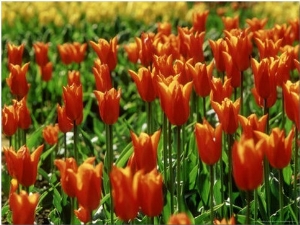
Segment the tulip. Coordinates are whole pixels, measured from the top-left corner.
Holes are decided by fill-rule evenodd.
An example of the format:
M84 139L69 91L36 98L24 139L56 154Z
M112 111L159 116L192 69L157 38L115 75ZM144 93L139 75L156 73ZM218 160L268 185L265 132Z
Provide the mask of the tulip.
M158 84L158 90L160 98L161 106L164 112L168 118L171 123L171 124L179 126L179 125L183 125L188 120L190 112L189 101L193 83L189 82L184 85L180 84L177 79L173 79L173 80L168 86L166 83L159 81ZM175 109L180 109L179 111Z
M228 46L227 47L227 42L222 38L221 38L216 41L210 40L209 39L209 44L212 50L216 67L219 72L224 72L225 70L225 63L223 57L223 51L227 52Z
M188 43L186 43L188 46L188 58L193 58L193 62L195 63L200 62L204 63L205 59L204 58L203 45L205 36L205 32L198 33L198 32L193 35L190 35L188 39Z
M32 194L28 195L27 191L21 190L19 194L15 193L18 187L18 181L12 178L11 183L9 201L9 206L12 212L12 220L13 224L34 224L35 220L35 211L39 201L39 196L41 196L37 193Z
M13 100L13 102L16 106L16 111L18 119L18 127L25 130L29 128L31 124L31 119L30 112L27 106L26 101L26 97L24 97L19 101Z
M130 75L135 82L139 93L143 101L150 102L154 101L156 97L156 93L153 78L153 73L148 69L144 67L141 67L138 71L138 73L135 72L131 70L128 71Z
M3 148L4 153L8 171L11 177L16 178L20 184L27 187L32 185L35 183L37 175L37 169L41 153L42 153L44 145L40 145L31 155L29 149L24 144L16 153L15 151L12 147L8 148L4 147Z
M154 55L153 58L153 68L152 72L156 77L156 75L160 75L166 78L175 74L174 67L173 68L174 63L173 56L171 53L170 55L166 55L160 56ZM149 72L151 72L150 69Z
M218 116L220 122L225 133L230 134L232 134L237 130L238 126L238 116L240 105L240 99L238 99L234 102L227 98L225 98L222 102L222 104L216 103L218 102L211 101L212 108L213 108Z
M63 87L63 98L65 105L65 109L67 117L69 117L70 120L77 125L81 123L83 118L83 101L82 96L83 94L82 89L82 85L80 84L79 86L73 83L71 86L67 85L67 87Z
M10 77L6 78L7 85L9 86L11 93L15 95L20 99L27 95L30 86L27 82L26 78L26 74L29 66L29 62L22 66L12 64L9 64L10 72L9 76Z
M73 45L73 49L75 50L75 54L73 56L73 61L76 63L80 63L85 60L84 59L87 47L87 43L80 44L79 42L74 42Z
M2 110L2 125L3 133L8 136L11 136L15 134L17 130L18 126L18 119L16 109L16 105L15 104L13 105L6 106L5 104Z
M266 128L266 126L268 115L266 115L262 116L259 120L256 114L252 114L247 117L247 118L241 115L238 115L238 118L243 130L243 135L247 138L254 138L255 143L257 143L258 140L256 138L254 134L254 131L257 131L264 132Z
M272 107L275 103L277 99L277 94L276 92L272 92L268 98L266 99L264 99L261 97L259 95L256 88L252 88L251 91L254 97L254 99L257 105L261 107L265 107L268 108Z
M188 46L190 42L189 39L190 35L192 35L193 34L191 30L187 29L187 27L182 27L178 26L178 30L179 46L179 50L181 57L186 59L188 55L189 50L189 46Z
M195 128L195 134L198 151L200 157L202 161L208 165L212 165L216 163L220 158L221 157L222 145L222 125L220 124L214 129L204 118L203 123L204 124L196 123Z
M251 19L246 19L245 21L250 28L252 32L256 32L255 31L264 29L264 27L266 24L268 20L267 18L259 19L255 17Z
M137 63L139 58L139 50L138 45L135 41L135 43L130 43L124 46L124 48L127 54L127 56L130 62L135 63Z
M148 216L151 217L158 216L162 211L164 204L162 176L155 168L151 172L144 174L140 171L136 174L138 181L138 198L139 204L143 213Z
M223 220L216 220L218 219L214 220L214 224L216 225L223 224L221 225L229 224L227 225L232 225L236 224L235 219L235 217L233 216L228 220L226 220L226 218L221 219Z
M192 21L193 25L192 29L194 32L198 32L200 33L206 30L206 23L209 12L209 10L205 10L204 12L194 12L193 14Z
M230 30L234 29L238 29L239 27L239 16L234 16L236 17L222 17L222 21L224 26L224 30L230 31Z
M269 39L264 40L264 41L258 38L254 38L254 40L258 48L259 52L260 60L264 59L265 58L271 57L275 57L278 53L281 46L282 40L283 39L280 39L275 42L273 40Z
M79 220L85 224L87 224L90 220L91 222L91 212L83 207L81 205L78 210L74 210L74 212L76 216Z
M40 67L44 67L49 61L48 54L49 43L37 42L33 44L35 54L36 62Z
M94 50L98 56L101 62L101 64L107 64L109 68L110 71L114 70L117 64L117 37L114 37L114 38L109 41L111 42L109 42L104 39L100 38L98 41L98 43L96 43L92 41L89 42Z
M64 160L60 159L56 159L54 160L54 164L56 165L60 172L60 181L63 191L70 197L75 197L76 195L76 191L75 184L74 180L71 180L70 176L68 171L74 171L76 174L78 169L77 164L74 158L67 158Z
M151 65L152 65L153 61L154 50L153 43L153 36L149 33L143 33L142 32L141 37L139 42L136 38L137 44L140 44L139 49L140 49L139 56L140 61L143 66L147 67Z
M58 143L58 138L59 128L58 124L54 124L56 125L49 125L44 128L42 132L44 140L50 145L56 145L54 144Z
M71 70L73 71L68 71L68 75L67 80L68 78L68 85L71 86L74 82L76 86L79 86L81 84L80 77L80 72L75 70Z
M113 87L112 84L110 72L109 68L107 64L101 64L100 60L96 60L94 64L93 70L94 78L95 76L96 87L97 91L99 91L103 92L108 91Z
M42 79L44 81L48 81L52 78L53 64L50 62L49 61L46 65L40 68Z
M98 91L94 91L94 93L98 102L99 109L99 113L101 117L101 118L105 124L111 125L117 122L119 115L120 101L121 93L121 89L115 90L117 89L111 88L110 90L103 93L103 92Z
M241 190L248 191L256 189L263 181L263 158L262 141L259 141L255 146L254 140L251 138L249 139L243 136L239 141L235 141L232 148L233 170L233 176L236 184Z
M233 88L241 87L241 72L238 67L236 63L236 62L233 61L233 57L228 53L227 52L223 52L223 57L225 64L225 69L227 77L230 79L230 83Z
M114 165L110 174L110 178L112 187L112 193L114 209L116 214L121 220L126 221L133 220L137 216L138 210L138 201L137 197L138 183L137 176L133 177L130 167L122 168L118 168Z
M65 65L68 65L72 63L73 61L74 56L73 58L73 56L75 51L74 50L71 44L69 43L64 43L66 44L59 45L57 46L60 57L62 61Z
M185 213L180 213L172 215L171 215L167 223L167 224L172 225L186 225L191 224L191 222L187 214Z
M13 65L17 65L21 66L22 65L22 61L23 53L25 45L23 44L17 46L13 44L9 43L7 44L8 60L8 65L12 64Z
M220 103L226 98L230 98L231 94L232 96L233 89L231 85L231 80L229 79L225 79L224 84L220 78L218 78L212 77L211 84L211 90L210 97L211 101L214 101Z
M160 35L161 34L168 36L170 35L172 30L172 26L171 23L167 22L158 22L157 25L157 31Z
M64 106L62 108L58 103L57 105L57 114L59 130L64 133L66 133L72 130L73 126L73 124L71 120L67 117L66 110Z
M283 83L283 93L285 101L284 104L285 111L288 118L295 123L297 129L300 130L300 105L300 99L299 95L300 91L300 83L298 80L296 83L292 83L292 82L288 80L284 85Z
M151 171L155 168L157 167L157 150L159 139L160 138L161 130L159 130L150 135L142 132L139 137L131 131L130 133L134 149L134 157L136 164L137 170L142 170L146 173L150 172Z

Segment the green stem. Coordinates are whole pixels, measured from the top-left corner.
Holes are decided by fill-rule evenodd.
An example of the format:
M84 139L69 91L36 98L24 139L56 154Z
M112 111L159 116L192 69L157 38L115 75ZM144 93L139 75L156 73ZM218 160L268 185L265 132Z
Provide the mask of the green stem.
M173 187L174 181L173 169L172 156L171 132L171 124L172 123L168 122L168 147L169 159L169 163L170 181L170 191L171 209L171 214L175 213L174 212L174 191Z
M64 157L66 160L67 156L67 138L66 133L63 134L64 148Z
M197 122L201 122L201 115L199 111L199 100L198 96L195 96L195 98L193 102L194 102L195 106L196 118Z
M283 178L282 169L279 169L278 173L279 171L279 198L280 214L280 221L278 222L282 223L284 222L283 213Z
M76 210L76 201L75 203L76 199L73 197L71 197L70 200L71 206L70 210L71 210L70 214L72 215L70 215L71 219L70 224L75 224L75 215L74 210Z
M232 157L231 150L233 142L233 136L232 134L228 134L228 165L229 163L228 168L228 172L229 184L228 189L229 187L229 192L230 208L230 216L234 215L233 214L233 205L232 198L233 200L232 195Z
M167 138L167 133L168 129L167 124L168 120L167 119L166 114L163 113L163 153L164 169L164 179L166 183L167 179L167 156L168 158L167 153L167 146L168 148L167 143L168 145Z
M244 106L243 101L243 95L244 85L243 87L244 74L242 70L241 73L241 80L240 95L240 114L243 115L244 115L244 112L243 109L244 111L243 104Z
M246 191L247 204L246 215L245 224L250 224L250 197L251 191Z
M73 130L74 128L74 156L77 163L78 164L79 164L78 153L77 145L78 139L78 128L76 124L76 122L75 120L73 124L74 124Z
M221 188L220 192L221 190L221 204L225 203L224 202L225 197L224 196L224 191L223 187L224 181L223 166L223 162L222 158L223 150L221 153L220 162L219 160L220 165L219 163L220 171L220 175L221 185L220 190ZM222 207L221 216L223 218L225 213L224 212L224 207Z
M203 118L206 118L206 98L204 97L202 97L203 103L202 108L203 106Z
M106 139L107 151L108 169L108 176L110 173L112 168L113 162L113 151L112 146L113 138L112 129L112 125L105 124L106 130ZM112 184L110 182L110 217L111 223L109 224L114 224L114 213L113 206L112 189Z
M214 169L213 165L210 165L209 169L210 167L210 224L213 224L214 217L213 206L213 196L214 198L213 194L214 178Z
M295 135L294 139L295 143L294 144L295 148L294 157L295 157L294 162L294 181L293 185L294 191L294 202L295 200L294 207L294 211L296 218L298 218L299 208L298 210L297 203L297 199L299 196L299 192L297 190L297 186L298 178L297 180L298 174L298 162L299 154L298 140L298 130L299 129L295 128Z
M146 102L147 118L147 128L149 136L151 133L152 135L152 102Z
M181 130L181 126L177 126L176 132L177 150L177 199L178 213L182 211L181 202L180 197L181 199L181 188L180 184L181 180L180 171L181 171L180 167L181 159L180 161L181 155L181 141L180 136Z
M284 100L284 96L282 93L282 129L285 129L285 115Z

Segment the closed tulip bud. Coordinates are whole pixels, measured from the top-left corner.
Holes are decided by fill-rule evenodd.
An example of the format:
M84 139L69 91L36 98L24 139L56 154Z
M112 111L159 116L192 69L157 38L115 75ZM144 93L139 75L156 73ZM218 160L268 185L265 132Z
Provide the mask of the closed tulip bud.
M167 224L172 225L186 225L191 224L191 223L190 219L186 213L177 213L179 214L175 214L171 215L169 219Z
M223 56L225 63L225 69L227 77L230 79L230 83L233 88L236 88L241 86L241 72L234 61L233 60L232 56L228 53L227 52L223 52Z
M27 95L27 94L29 90L30 84L27 83L26 76L27 71L29 66L29 62L25 64L22 67L18 65L9 64L10 72L9 76L10 77L6 78L7 85L9 86L11 93L15 95L20 99Z
M120 101L121 93L121 89L115 90L117 89L111 88L110 90L103 93L103 92L98 91L94 91L94 93L98 102L99 109L99 113L101 118L105 124L111 125L117 122L119 115Z
M263 181L263 158L262 141L260 141L255 145L253 138L248 139L243 136L239 141L235 141L232 148L233 176L236 184L241 190L248 191L256 189Z
M66 133L72 130L73 126L73 125L72 121L68 118L66 113L64 105L62 108L58 103L57 108L58 122L59 130L64 133Z
M36 62L40 67L44 67L49 61L48 54L49 43L37 42L33 44L35 55Z
M153 61L154 50L153 41L154 38L152 34L148 33L142 33L141 35L140 42L141 46L140 47L139 58L143 66L147 67L151 65Z
M75 125L77 125L81 123L83 118L83 99L82 95L83 95L82 89L82 85L77 86L74 82L71 86L67 85L67 87L63 87L63 98L65 105L66 114L72 122L77 124Z
M108 91L113 87L112 84L110 72L109 68L107 64L101 64L100 60L96 60L94 64L93 71L93 73L95 78L96 86L96 90L99 91L103 92Z
M141 133L139 137L131 131L130 133L134 149L134 157L136 164L137 170L142 170L146 173L150 172L151 171L156 168L157 164L157 149L161 132L161 130L155 132L151 135L149 135L145 133Z
M22 61L23 53L25 45L23 44L17 46L13 44L9 43L7 44L8 60L8 65L13 64L13 65L17 65L21 66L22 65Z
M57 144L58 140L58 136L59 130L58 124L54 124L56 125L49 125L44 128L42 133L43 135L43 137L46 143L50 144L48 145L53 145Z
M215 129L204 119L203 124L197 123L195 126L195 131L196 141L198 149L199 155L202 161L208 165L212 165L216 163L220 158L222 149L222 127L220 123Z
M35 220L35 211L39 201L39 197L40 195L38 193L30 194L23 190L21 190L19 194L15 193L18 187L18 183L16 179L12 179L11 183L9 201L9 206L12 212L12 220L13 224L34 224Z
M40 68L42 79L42 80L47 82L47 81L51 80L52 77L53 65L51 62L48 62L47 64Z
M4 155L5 155L5 159L8 171L11 177L16 178L21 185L28 187L34 184L36 180L37 175L38 165L41 153L42 153L44 145L40 145L31 155L29 150L24 144L16 153L15 150L11 147L9 148L3 147Z
M8 136L11 136L15 134L17 130L18 126L18 118L16 110L16 105L15 104L13 105L6 106L5 104L2 110L2 129L4 134Z

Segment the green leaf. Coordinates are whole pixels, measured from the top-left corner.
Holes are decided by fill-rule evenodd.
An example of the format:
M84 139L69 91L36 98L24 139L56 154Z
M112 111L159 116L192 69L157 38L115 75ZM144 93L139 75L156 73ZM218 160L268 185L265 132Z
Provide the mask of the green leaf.
M118 159L117 159L115 164L116 164L117 167L124 167L126 164L130 156L132 155L133 151L132 143L129 143L123 150L120 155Z
M291 179L293 172L290 164L287 164L289 165L284 168L283 169L282 171L284 180L286 184L290 185L291 183Z

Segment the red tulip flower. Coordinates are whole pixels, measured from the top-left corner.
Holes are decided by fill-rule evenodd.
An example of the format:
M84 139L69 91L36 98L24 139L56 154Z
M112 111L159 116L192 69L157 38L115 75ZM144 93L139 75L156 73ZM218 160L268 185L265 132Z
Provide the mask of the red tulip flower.
M33 44L35 55L36 62L40 67L44 67L49 61L48 54L49 43L37 42Z
M232 94L233 90L232 86L231 85L231 80L229 79L225 79L224 84L220 78L218 78L212 77L211 83L210 85L211 87L210 100L213 101L217 102L221 104L224 99L226 98L230 98Z
M82 62L84 59L85 54L87 46L87 43L81 44L77 42L73 42L75 43L66 43L57 46L60 57L63 63L66 65L73 63L73 62L78 63Z
M76 126L82 122L83 116L83 99L82 95L83 95L82 89L82 85L76 85L74 82L71 86L67 85L66 87L63 87L63 98L65 105L66 114L69 118L74 124L76 121Z
M68 85L71 86L74 82L75 84L75 85L79 86L81 84L80 77L80 72L76 70L71 70L73 71L68 71L68 75L67 80L68 78Z
M219 220L215 219L214 221L214 225L232 225L236 224L235 219L235 217L233 216L228 220L225 218L224 218L221 220Z
M124 48L127 54L127 56L130 62L135 63L137 63L139 58L139 50L138 46L139 47L137 43L135 41L134 43L130 43L124 46Z
M107 64L101 64L101 62L100 60L96 60L94 64L93 71L94 76L95 78L96 86L96 90L99 91L103 92L108 91L113 87L112 84L111 76L109 68Z
M130 167L122 168L118 168L113 166L110 174L110 178L112 187L112 193L114 209L117 216L122 220L127 222L134 219L137 215L139 206L138 205L137 193L138 187L138 183L137 176L133 177Z
M4 147L3 148L4 153L8 171L11 177L16 178L20 184L27 187L32 185L35 183L37 175L37 169L41 153L42 153L44 145L40 145L31 155L29 150L24 144L16 153L15 151L12 147L8 148Z
M153 44L153 36L149 33L142 33L140 39L136 38L136 39L138 46L140 43L140 46L138 47L140 51L139 52L139 58L141 62L142 65L146 67L150 66L153 62L154 49ZM138 41L139 40L141 41Z
M99 109L99 113L101 118L105 124L111 125L117 122L119 115L120 101L121 93L121 89L115 90L117 89L111 88L110 90L103 93L103 92L98 91L94 91L94 93L98 102Z
M210 40L209 39L209 44L212 50L216 67L219 72L224 72L225 70L225 63L223 57L223 51L227 52L228 50L227 42L222 38L221 38L216 41Z
M258 38L255 38L254 40L258 48L259 52L260 60L264 59L265 58L271 57L275 57L278 53L281 46L282 40L283 39L280 39L275 42L273 40L269 39L264 40L264 41Z
M224 30L230 31L230 30L234 29L238 29L239 27L239 16L234 16L236 17L222 17L222 21L224 26Z
M222 150L222 125L220 124L214 129L204 118L203 123L204 124L197 123L195 126L195 134L197 146L199 154L200 157L202 161L208 165L212 165L214 164L220 159Z
M193 14L192 21L193 25L192 29L194 32L198 32L200 33L206 30L206 23L209 12L209 10L205 10L204 12L194 12Z
M48 62L47 64L42 67L40 67L41 74L42 78L43 81L47 81L51 80L52 77L53 65L51 62Z
M82 43L82 44L78 42L74 42L73 45L74 51L75 49L75 54L73 56L73 61L76 63L80 63L85 60L84 59L87 47L87 43Z
M145 133L141 133L139 137L131 131L130 133L134 149L134 157L137 169L138 170L142 170L146 173L150 172L151 171L155 168L157 167L157 148L161 132L160 130L155 132L151 135L149 135Z
M186 213L179 213L177 214L171 215L167 223L167 224L172 225L176 224L179 225L185 225L192 224L190 219Z
M74 213L79 220L85 224L86 224L91 221L91 212L85 208L81 206L80 206L78 210L74 210Z
M64 133L66 133L72 130L73 126L73 123L71 119L67 117L66 110L65 111L65 106L61 107L58 103L57 108L58 122L59 130Z
M16 110L18 119L18 127L25 130L29 128L31 124L31 119L30 112L27 106L26 101L26 97L24 97L19 101L13 100L13 102L16 106Z
M18 126L18 118L16 110L16 105L15 104L13 105L6 106L5 104L2 110L2 129L4 134L8 136L11 136L15 134L17 130Z
M27 82L26 78L26 74L29 66L29 63L27 63L22 66L22 67L18 65L10 64L9 63L10 73L8 78L6 78L7 85L9 86L11 93L15 95L20 99L27 95L30 86Z
M262 148L262 141L260 141L255 145L253 138L247 138L242 136L240 140L234 142L232 149L233 175L236 185L242 190L247 191L256 189L263 181L263 156L264 156Z
M56 125L49 125L44 128L42 132L44 140L46 140L44 141L50 145L54 145L58 143L58 140L59 128L58 124L54 124Z
M17 65L21 66L22 65L22 61L23 53L25 45L23 44L17 46L13 44L9 43L7 44L8 60L8 67L10 64Z
M15 224L34 224L35 220L35 211L39 201L39 196L41 196L37 193L35 193L28 195L27 191L21 190L19 194L16 192L18 188L18 181L12 178L11 182L9 200L9 206L12 212L12 223Z
M245 22L247 23L251 30L253 32L264 29L265 26L268 20L267 18L259 19L255 17L251 19L246 19Z
M171 23L167 22L158 22L157 25L157 29L159 34L162 34L168 36L171 34L172 28L172 27Z

